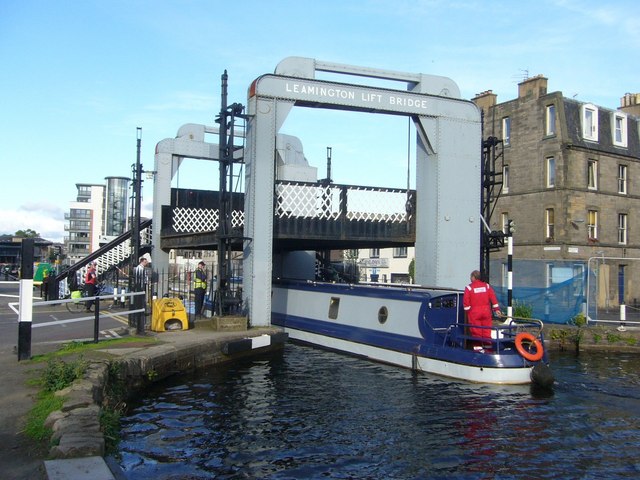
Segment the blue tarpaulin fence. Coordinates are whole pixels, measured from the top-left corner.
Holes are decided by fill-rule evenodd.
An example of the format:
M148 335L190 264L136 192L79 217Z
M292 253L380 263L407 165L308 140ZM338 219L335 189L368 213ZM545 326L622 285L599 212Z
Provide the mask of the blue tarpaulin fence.
M532 317L549 323L564 324L570 321L578 314L585 312L587 284L586 279L587 268L585 262L517 260L513 264L513 281L512 296L513 302L525 305L533 309ZM494 261L491 266L491 284L495 291L501 306L506 310L508 295L506 276L506 270L504 262ZM594 287L596 282L591 281Z

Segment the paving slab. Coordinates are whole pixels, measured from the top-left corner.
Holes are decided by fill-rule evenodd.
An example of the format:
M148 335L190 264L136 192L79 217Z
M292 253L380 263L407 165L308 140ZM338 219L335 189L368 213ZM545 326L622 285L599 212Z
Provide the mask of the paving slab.
M115 480L114 476L102 457L95 456L90 457L55 460L48 460L44 462L47 474L49 480Z

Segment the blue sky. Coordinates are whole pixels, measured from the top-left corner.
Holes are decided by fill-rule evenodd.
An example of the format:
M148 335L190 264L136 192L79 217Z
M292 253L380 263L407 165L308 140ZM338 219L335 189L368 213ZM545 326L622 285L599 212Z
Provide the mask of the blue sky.
M517 96L517 83L527 76L546 75L549 89L607 108L616 108L625 92L639 92L640 11L633 0L611 2L559 0L513 1L362 0L295 1L137 0L5 0L0 3L0 163L2 167L0 233L14 233L17 229L32 228L49 240L62 241L65 214L76 193L75 183L103 183L106 176L129 176L136 157L136 127L142 127L142 164L147 171L153 169L155 143L175 136L179 127L187 123L212 125L220 107L220 77L225 68L229 74L229 102L246 103L247 88L256 77L273 71L278 62L287 56L304 56L320 60L392 70L448 76L458 83L464 99L491 88L502 102ZM324 177L327 145L333 148L332 168L335 182L400 187L406 186L407 132L406 119L313 110L291 114L282 132L300 136L308 159ZM181 174L180 187L207 188L217 181L217 166L192 161ZM145 212L149 212L153 193L150 180L144 185Z

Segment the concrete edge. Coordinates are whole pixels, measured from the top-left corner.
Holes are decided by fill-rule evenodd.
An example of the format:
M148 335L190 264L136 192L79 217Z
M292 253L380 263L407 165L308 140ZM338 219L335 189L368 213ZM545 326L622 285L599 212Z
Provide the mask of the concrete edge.
M174 374L191 372L199 369L227 363L282 349L288 337L280 328L264 327L240 332L198 332L194 335L189 335L193 330L182 332L186 336L178 337L174 332L169 342L112 356L109 360L92 360L84 377L59 393L65 399L62 410L51 413L45 422L54 431L52 439L59 442L49 452L51 459L44 462L50 480L57 479L94 478L103 479L123 478L117 464L108 466L104 459L105 449L105 439L100 429L99 418L108 380L109 363L116 362L123 367L117 376L126 385L129 395L149 384L160 381ZM227 345L246 342L247 338L254 347L225 353ZM112 476L88 476L84 467L92 464L100 475L104 466ZM84 475L74 477L76 471L84 471ZM83 463L82 459L93 459Z

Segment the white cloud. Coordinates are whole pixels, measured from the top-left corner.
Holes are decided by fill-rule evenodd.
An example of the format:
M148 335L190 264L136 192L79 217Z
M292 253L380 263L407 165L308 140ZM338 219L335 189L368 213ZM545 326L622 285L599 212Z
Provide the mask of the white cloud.
M153 215L153 198L147 199L143 197L143 199L141 207L141 217L144 218L151 218Z
M0 233L7 234L12 234L19 230L31 229L39 233L42 238L55 242L62 242L64 234L64 212L57 206L46 203L30 203L21 206L16 210L4 210L0 212L0 223L2 230Z
M638 17L637 8L625 2L617 2L606 5L584 5L584 3L572 0L556 0L555 4L582 18L593 25L606 27L619 30L623 37L624 37L636 47L640 44L640 18Z

